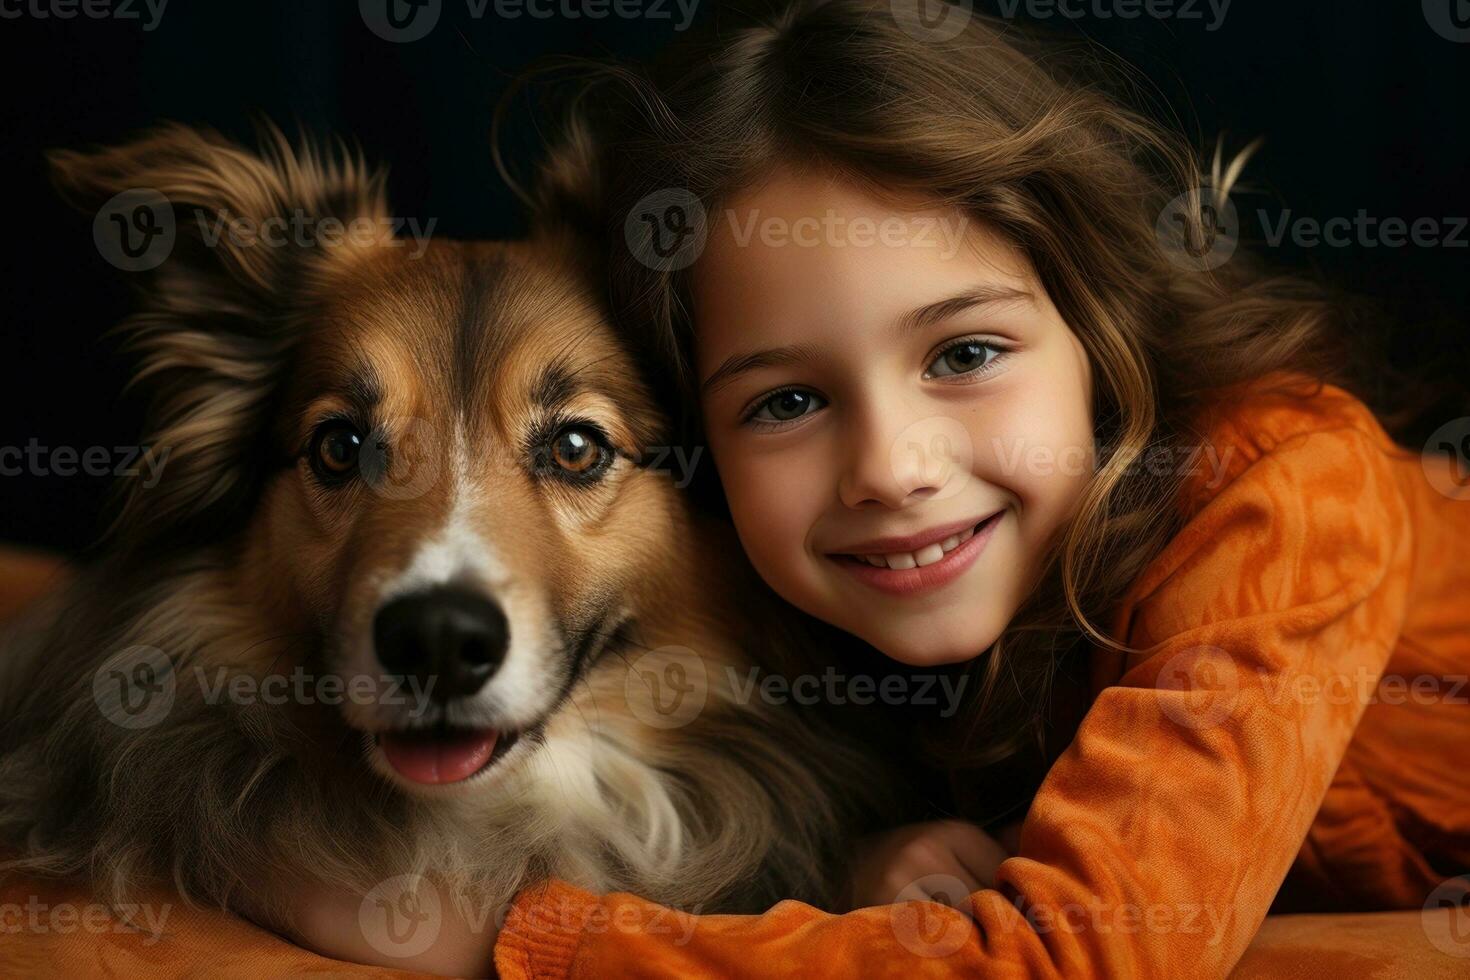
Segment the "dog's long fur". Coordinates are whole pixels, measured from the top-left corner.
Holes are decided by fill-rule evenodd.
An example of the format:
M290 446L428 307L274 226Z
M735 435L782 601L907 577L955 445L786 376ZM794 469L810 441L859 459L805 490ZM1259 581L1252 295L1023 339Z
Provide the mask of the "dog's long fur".
M383 178L347 154L292 148L276 134L257 155L214 135L174 126L117 149L54 157L58 185L83 208L137 186L160 190L179 216L175 252L143 285L143 311L126 325L152 399L150 444L170 450L159 485L130 487L104 557L14 631L0 653L0 838L13 872L82 877L119 904L145 881L289 929L288 894L308 878L362 893L393 874L425 873L494 907L527 883L552 875L595 890L626 889L678 907L748 911L783 898L828 901L833 859L857 810L873 807L871 762L821 728L749 697L749 670L805 640L745 567L731 535L692 519L669 477L647 466L666 424L608 326L593 289L596 264L569 235L547 227L525 243L432 243L420 258L389 240L283 245L204 240L209 220L290 216L384 219ZM382 709L206 700L220 677L349 674L366 669L373 608L396 590L453 579L493 593L507 608L512 638L504 690L449 720L544 727L521 741L485 775L445 792L416 793L371 764L368 733L393 722ZM402 437L407 418L428 434L428 478L411 493L316 486L301 445L325 392L339 410L370 409L386 444ZM173 669L175 702L161 723L137 729L114 724L99 707L94 683L108 659L140 646L162 652ZM594 421L609 432L619 455L597 486L570 486L537 475L527 432L557 412ZM650 679L693 655L704 668L706 707L681 728L649 725Z

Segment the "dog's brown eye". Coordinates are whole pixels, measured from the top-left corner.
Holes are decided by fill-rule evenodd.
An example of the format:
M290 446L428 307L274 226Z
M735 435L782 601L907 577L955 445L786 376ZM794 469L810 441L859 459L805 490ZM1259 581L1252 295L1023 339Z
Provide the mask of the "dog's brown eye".
M612 461L612 450L601 432L589 425L574 424L563 426L551 438L546 450L548 459L554 471L563 476L585 481L597 478Z
M311 457L313 467L319 476L330 481L340 480L350 475L356 470L362 445L362 436L354 426L344 421L337 420L323 424L314 435Z
M589 432L579 428L566 428L559 433L552 446L552 457L557 466L572 473L581 473L590 469L598 462L599 448Z

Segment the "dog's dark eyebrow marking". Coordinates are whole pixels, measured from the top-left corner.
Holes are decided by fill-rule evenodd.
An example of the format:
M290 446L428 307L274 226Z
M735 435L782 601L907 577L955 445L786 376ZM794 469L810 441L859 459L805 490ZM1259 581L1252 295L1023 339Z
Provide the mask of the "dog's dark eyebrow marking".
M530 397L533 404L544 411L552 411L568 401L581 390L581 386L574 374L560 363L553 363L545 366L539 371L531 386Z
M367 416L383 399L383 390L381 382L372 366L364 363L358 366L348 378L343 390L344 397L351 402L360 415Z

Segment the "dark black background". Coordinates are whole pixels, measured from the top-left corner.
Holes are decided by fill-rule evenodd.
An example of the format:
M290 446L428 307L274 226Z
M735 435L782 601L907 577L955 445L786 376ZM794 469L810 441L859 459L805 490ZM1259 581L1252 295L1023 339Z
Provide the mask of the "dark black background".
M0 18L1 187L6 197L0 446L120 446L138 441L139 403L121 395L128 362L102 334L128 310L127 276L104 262L92 242L91 217L70 211L51 193L43 165L43 150L116 142L161 119L203 123L248 140L257 116L353 136L372 158L390 163L392 213L437 221L435 232L458 237L503 237L521 228L515 205L495 174L488 151L491 110L512 75L539 57L555 54L646 56L676 35L677 9L664 19L505 18L470 16L465 0L446 0L436 28L422 41L390 44L366 29L356 0L170 0L155 30L144 31L142 20L34 17L29 0L0 0L0 9L22 16ZM1170 106L1202 145L1223 129L1235 147L1260 134L1268 141L1246 177L1255 194L1242 200L1243 216L1259 207L1311 217L1448 218L1470 214L1470 112L1470 44L1451 43L1431 29L1419 0L1234 0L1220 29L1208 31L1209 9L1200 1L1201 19L1047 18L1046 25L1071 38L1092 38L1136 65L1155 102ZM1277 248L1270 257L1378 297L1395 317L1392 342L1403 359L1463 357L1464 311L1470 308L1470 249L1407 247ZM106 479L28 475L0 477L0 540L77 550L97 536ZM532 118L522 115L510 135L511 154L528 155L536 142ZM713 0L700 0L698 19L715 15ZM1260 235L1245 216L1247 239Z

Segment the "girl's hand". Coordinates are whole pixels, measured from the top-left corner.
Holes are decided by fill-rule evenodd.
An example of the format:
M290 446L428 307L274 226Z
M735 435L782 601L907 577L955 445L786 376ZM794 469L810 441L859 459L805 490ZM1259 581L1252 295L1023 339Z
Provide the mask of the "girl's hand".
M962 909L970 893L993 886L996 869L1010 854L999 842L974 825L957 819L909 825L863 839L859 844L856 863L850 881L849 908L890 904L900 900L933 900ZM957 880L965 886L964 894L953 895L938 882L924 882L919 879L940 875Z
M320 954L347 962L460 977L482 978L495 976L492 958L499 923L494 915L465 919L460 904L447 898L426 903L420 896L388 893L365 896L314 882L304 882L290 895L295 915L294 928L288 930L293 941Z

